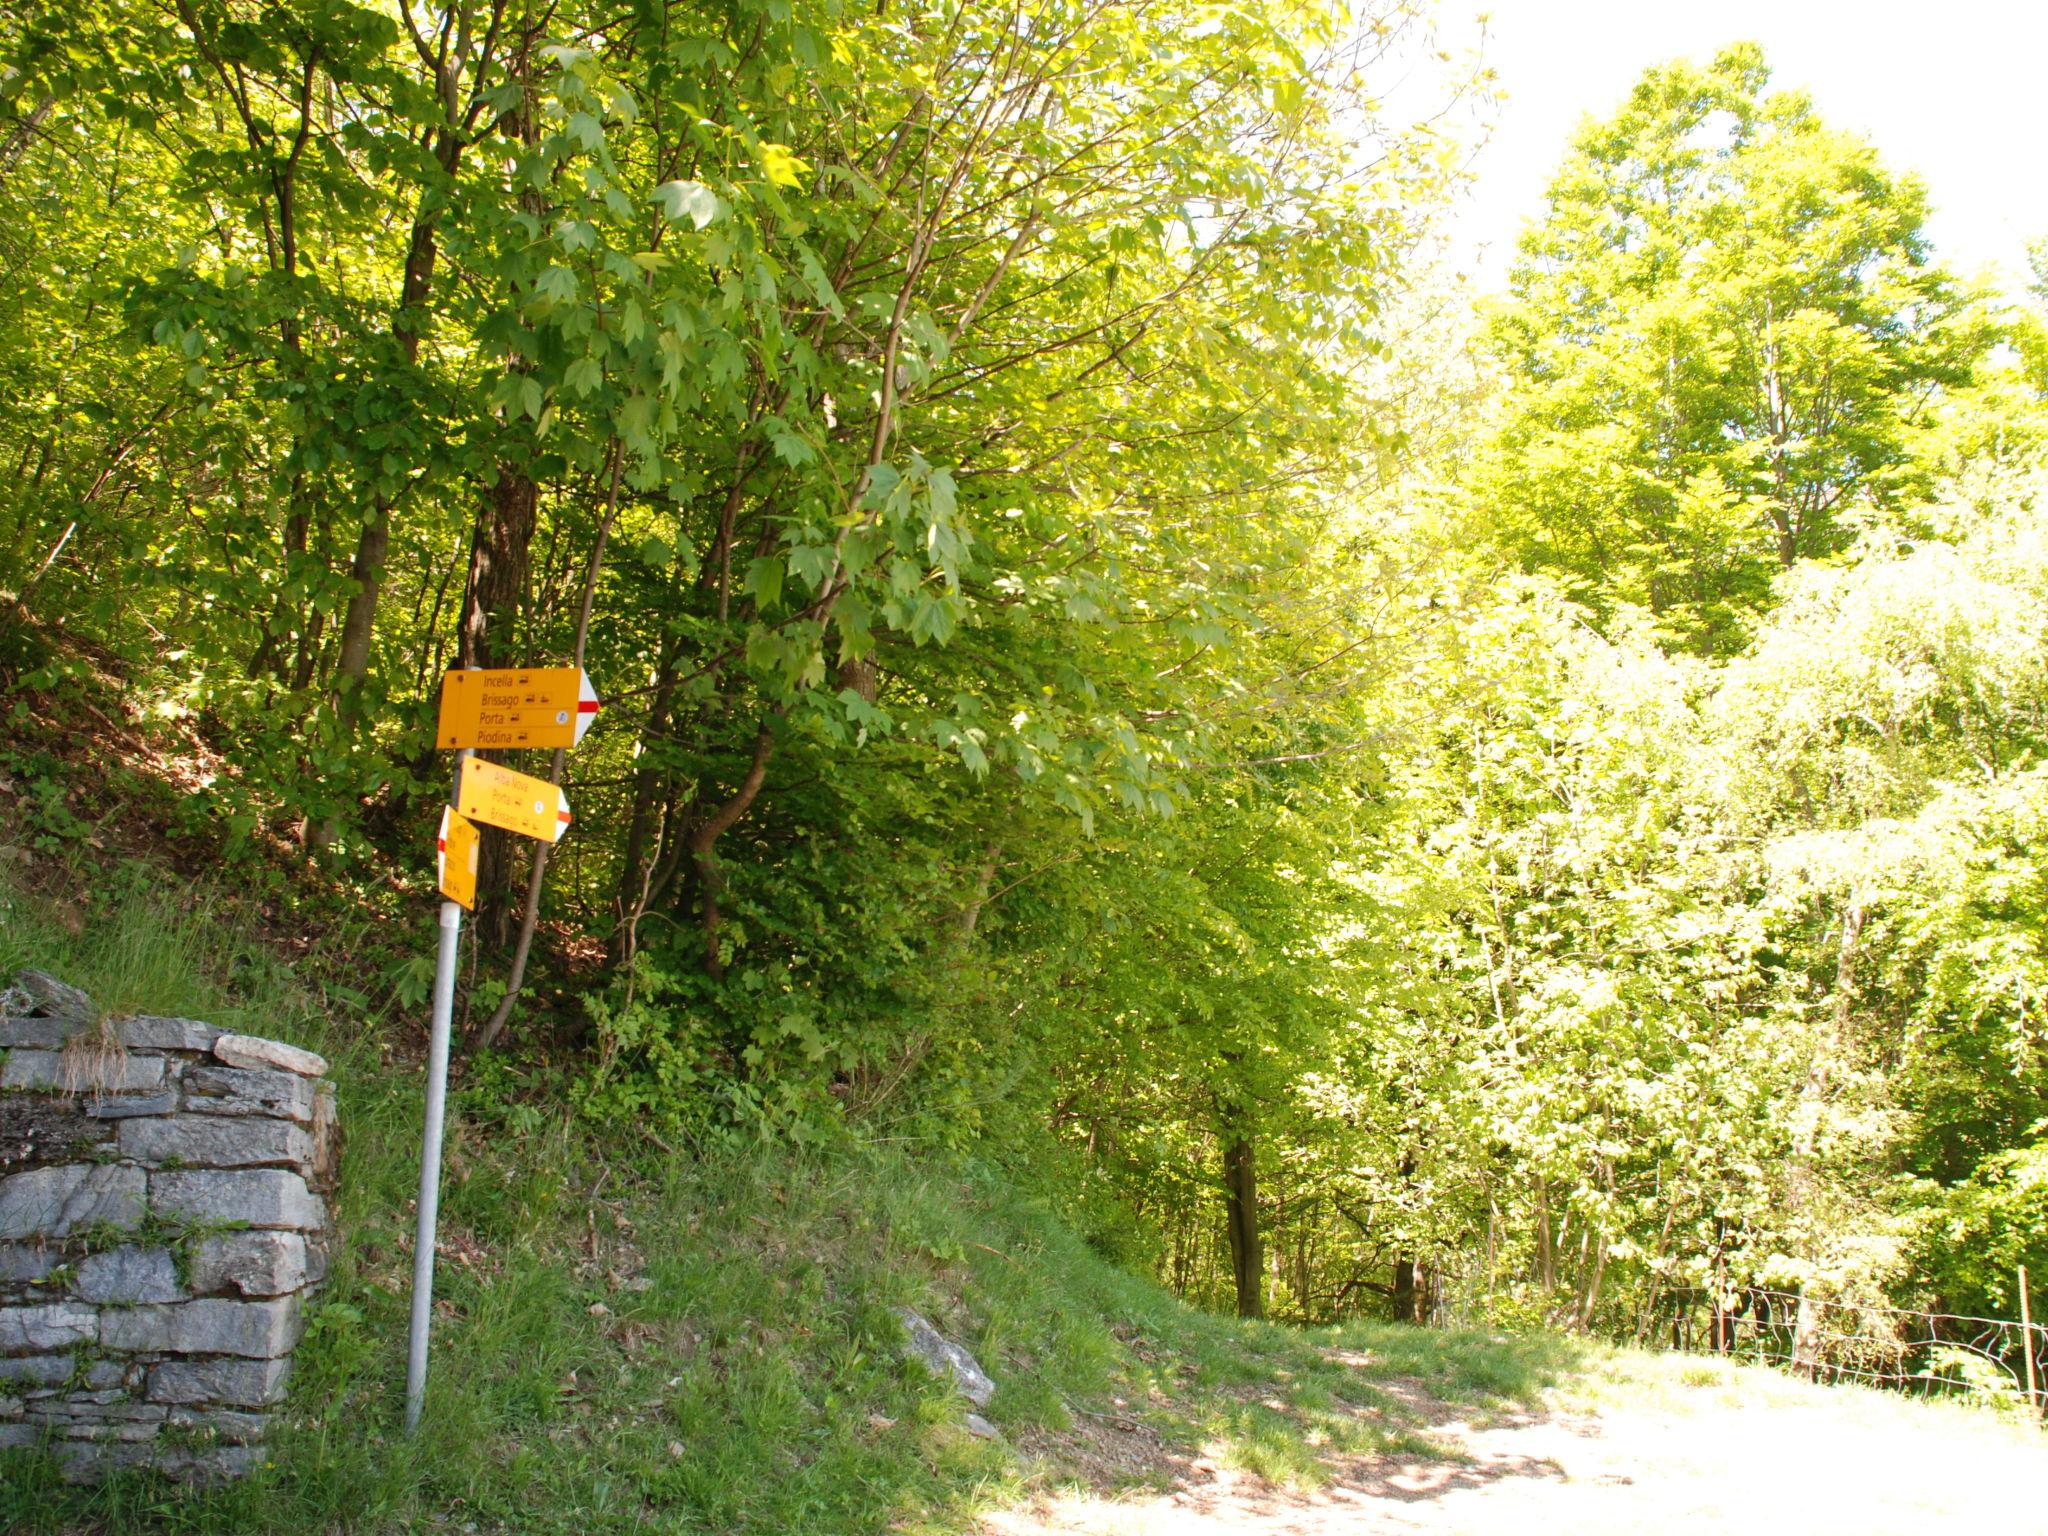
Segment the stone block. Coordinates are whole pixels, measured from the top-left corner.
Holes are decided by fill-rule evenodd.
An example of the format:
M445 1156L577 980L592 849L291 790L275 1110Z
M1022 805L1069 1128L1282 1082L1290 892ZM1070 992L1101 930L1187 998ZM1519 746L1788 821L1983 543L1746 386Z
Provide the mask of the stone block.
M97 1336L99 1314L91 1307L69 1302L0 1307L0 1354L15 1356L47 1354L94 1342Z
M81 1026L77 1021L48 1017L9 1017L0 1018L0 1049L39 1049L55 1051Z
M106 1359L95 1359L87 1365L82 1379L85 1387L94 1390L122 1388L125 1396L126 1389L141 1385L140 1370L135 1370L134 1379L130 1380L132 1367L128 1362Z
M45 1425L67 1433L92 1432L134 1428L140 1431L129 1438L144 1438L156 1434L169 1413L165 1405L122 1402L104 1405L80 1401L76 1395L54 1397L31 1405L23 1416L26 1421Z
M258 1070L276 1070L313 1078L323 1076L329 1068L326 1060L317 1054L285 1043L244 1035L224 1034L213 1040L212 1054L229 1067Z
M209 1298L168 1305L109 1308L99 1314L99 1339L104 1348L131 1353L171 1353L267 1359L288 1355L303 1331L303 1317L297 1296L258 1301L243 1301Z
M165 1076L165 1059L159 1055L125 1054L98 1059L84 1058L68 1063L62 1050L10 1050L0 1074L0 1090L34 1090L76 1093L113 1094L143 1092L161 1087Z
M117 1470L146 1468L177 1481L203 1486L242 1476L260 1464L265 1451L257 1446L222 1445L202 1452L173 1449L153 1444L112 1444L71 1440L54 1446L66 1481L81 1483L96 1481Z
M165 1117L125 1120L118 1129L120 1155L147 1163L177 1162L188 1166L229 1168L291 1162L304 1174L312 1168L313 1142L307 1128L287 1120L254 1117L238 1118L204 1114L182 1114Z
M0 1420L20 1419L24 1410L24 1400L20 1397L0 1394Z
M63 1255L45 1244L17 1242L0 1242L0 1284L31 1284L40 1281L64 1262Z
M208 1052L223 1033L217 1027L188 1019L143 1015L138 1015L117 1021L117 1029L130 1048Z
M310 1130L313 1146L313 1162L311 1178L316 1188L331 1189L337 1176L340 1139L336 1114L336 1096L334 1083L322 1081L317 1086Z
M56 1387L70 1381L76 1368L75 1360L70 1355L42 1355L0 1359L0 1383L6 1383L10 1389L28 1387Z
M43 1426L26 1423L0 1423L0 1450L27 1449L45 1444L47 1432Z
M72 1290L79 1299L96 1304L124 1306L175 1301L185 1296L171 1252L163 1247L125 1246L89 1255L77 1262Z
M325 1271L325 1252L317 1243L310 1246L299 1232L253 1231L205 1237L191 1245L189 1267L191 1288L198 1294L232 1290L246 1296L276 1296L301 1289Z
M314 1080L291 1073L194 1065L183 1074L184 1102L188 1111L219 1115L263 1115L308 1122L312 1118L315 1095Z
M148 1175L150 1204L157 1216L190 1223L305 1230L323 1228L327 1220L323 1201L312 1193L301 1174L275 1169L224 1170L161 1171Z
M26 995L30 1001L29 1013L88 1023L97 1018L98 1012L88 994L40 970L22 969L16 973L12 990Z
M272 1418L271 1414L221 1409L203 1409L178 1407L169 1410L169 1423L190 1430L196 1437L208 1437L230 1444L254 1444L260 1442L267 1433Z
M138 1225L144 1214L148 1175L138 1168L109 1165L74 1164L26 1171L0 1181L0 1239L65 1236L81 1228L102 1224L128 1230Z
M198 1404L215 1403L235 1407L267 1407L281 1400L291 1364L288 1358L265 1359L162 1361L149 1369L147 1395L151 1401L169 1404Z
M177 1108L178 1096L175 1088L167 1088L158 1092L144 1095L124 1095L96 1098L86 1104L84 1113L96 1119L113 1120L169 1114Z
M49 1426L66 1438L73 1440L90 1440L98 1442L149 1442L155 1440L161 1427L159 1423L120 1421L77 1421L66 1424Z

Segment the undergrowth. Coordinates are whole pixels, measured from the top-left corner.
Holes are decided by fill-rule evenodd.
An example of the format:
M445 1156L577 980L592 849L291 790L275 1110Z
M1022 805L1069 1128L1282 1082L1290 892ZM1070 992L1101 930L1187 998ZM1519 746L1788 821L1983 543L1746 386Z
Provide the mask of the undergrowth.
M16 1455L0 1478L0 1528L12 1531L398 1532L437 1526L466 1531L962 1532L982 1509L1060 1480L1160 1481L1197 1451L1286 1483L1314 1485L1333 1454L1437 1448L1374 1379L1405 1374L1476 1402L1528 1398L1560 1368L1564 1345L1365 1327L1308 1332L1206 1316L1109 1263L986 1166L850 1133L826 1149L738 1143L666 1147L628 1125L579 1123L519 1063L498 1059L463 1073L452 1098L429 1409L417 1441L399 1432L420 1104L415 1052L387 1026L320 986L318 949L292 957L200 889L135 878L75 933L20 890L5 896L0 971L36 964L86 988L109 1010L183 1014L313 1047L331 1058L344 1137L336 1263L298 1354L291 1396L262 1471L242 1484L198 1493L135 1474L87 1490L64 1487L46 1457ZM904 1357L898 1306L914 1307L974 1351L1000 1385L988 1413L1006 1439L978 1440L963 1427L963 1404ZM1078 1454L1077 1422L1120 1441L1126 1453L1109 1460Z

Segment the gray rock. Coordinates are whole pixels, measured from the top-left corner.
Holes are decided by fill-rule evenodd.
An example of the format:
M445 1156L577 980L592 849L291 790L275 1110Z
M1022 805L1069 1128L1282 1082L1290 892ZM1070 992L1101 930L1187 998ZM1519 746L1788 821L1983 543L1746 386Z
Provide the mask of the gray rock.
M142 1015L119 1020L117 1026L124 1039L131 1048L204 1052L210 1051L222 1032L217 1027L189 1019Z
M38 1425L23 1423L0 1423L0 1450L33 1448L43 1444L47 1437L47 1429Z
M98 1012L89 995L83 991L39 970L25 969L16 972L13 987L26 994L30 1000L29 1012L45 1016L87 1022L97 1020Z
M968 1351L939 1334L920 1314L906 1306L894 1309L905 1330L910 1351L935 1377L948 1382L978 1408L986 1407L994 1395L995 1385Z
M277 1070L311 1078L323 1076L328 1070L328 1062L318 1054L284 1043L246 1035L222 1034L212 1044L212 1054L230 1067L257 1070Z
M99 1339L104 1348L131 1353L172 1353L270 1359L288 1355L303 1331L303 1318L297 1295L262 1301L203 1299L168 1305L107 1309L99 1314Z
M178 1301L184 1294L171 1253L163 1247L125 1246L89 1255L78 1262L72 1292L81 1300L97 1304L129 1305Z
M24 1411L24 1400L20 1397L0 1394L0 1420L19 1419Z
M138 1167L74 1164L28 1171L0 1180L0 1239L67 1236L76 1229L99 1224L132 1230L143 1218L148 1175Z
M151 1401L169 1404L200 1404L215 1403L237 1407L267 1407L281 1400L291 1364L288 1358L266 1359L177 1361L160 1362L149 1369L147 1396Z
M89 1116L103 1120L114 1120L167 1114L175 1110L178 1102L177 1090L168 1088L155 1093L143 1095L125 1095L97 1098L86 1103L84 1112Z
M70 1093L112 1094L142 1092L159 1088L165 1077L165 1061L160 1055L124 1054L68 1062L63 1051L41 1050L11 1050L0 1073L0 1090L37 1090Z
M193 1065L182 1075L186 1110L217 1115L265 1115L307 1122L312 1119L315 1096L314 1080L291 1073Z
M259 1465L264 1454L262 1447L226 1445L204 1451L190 1451L149 1444L126 1444L71 1441L55 1446L65 1480L76 1483L94 1482L117 1470L147 1468L174 1480L195 1485L207 1485L241 1477Z
M11 1049L25 1048L59 1050L72 1032L83 1026L77 1021L58 1018L8 1016L0 1019L0 1048Z
M272 1418L271 1414L220 1409L213 1410L179 1407L169 1410L169 1423L189 1429L201 1436L209 1435L219 1441L235 1444L256 1444L265 1437Z
M44 1355L4 1359L0 1359L0 1382L13 1386L31 1386L52 1387L62 1385L70 1380L75 1370L75 1361L68 1355Z
M42 1244L15 1242L0 1242L0 1284L31 1284L40 1281L64 1262L62 1255L54 1249Z
M120 1154L147 1163L175 1162L204 1167L238 1167L291 1162L304 1174L312 1169L313 1141L306 1128L286 1120L253 1117L238 1118L201 1114L184 1114L166 1117L127 1120L119 1127Z
M146 1442L155 1440L161 1426L157 1423L116 1421L101 1422L76 1422L60 1427L58 1432L69 1439L102 1442Z
M77 1345L91 1343L97 1336L99 1315L93 1308L69 1302L0 1307L0 1355L35 1355L67 1350Z
M963 1427L976 1438L992 1441L999 1441L1003 1438L1000 1432L990 1421L978 1414L970 1412L963 1417Z
M331 1188L338 1172L339 1136L337 1132L335 1085L331 1082L322 1080L317 1086L310 1128L314 1148L312 1178L316 1188Z
M276 1169L204 1170L166 1171L148 1174L151 1207L157 1215L184 1222L307 1230L326 1226L325 1206L298 1173Z
M324 1276L324 1251L296 1232L256 1231L206 1237L191 1245L189 1266L191 1289L200 1294L231 1290L246 1296L276 1296L302 1289L312 1278L315 1263Z

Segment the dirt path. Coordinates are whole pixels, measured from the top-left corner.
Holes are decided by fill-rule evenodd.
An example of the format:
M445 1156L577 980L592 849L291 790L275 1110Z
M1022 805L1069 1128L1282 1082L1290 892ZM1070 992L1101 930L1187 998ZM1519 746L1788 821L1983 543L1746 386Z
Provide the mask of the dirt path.
M1134 1498L1075 1492L991 1518L988 1536L1408 1536L1781 1536L1942 1536L1951 1532L2048 1533L2048 1437L1976 1412L1855 1389L1810 1387L1769 1373L1707 1365L1623 1368L1564 1388L1539 1410L1474 1419L1403 1381L1377 1382L1409 1404L1445 1453L1334 1460L1328 1482L1313 1490L1287 1490L1230 1467L1228 1447L1217 1447L1187 1468L1172 1491Z

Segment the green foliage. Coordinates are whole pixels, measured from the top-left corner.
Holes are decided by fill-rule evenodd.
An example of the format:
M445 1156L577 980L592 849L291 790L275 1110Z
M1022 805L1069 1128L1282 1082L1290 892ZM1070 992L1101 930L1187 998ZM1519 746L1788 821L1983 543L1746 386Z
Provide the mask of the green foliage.
M150 708L191 719L222 755L190 810L246 847L288 839L340 871L393 856L421 868L444 773L426 728L437 673L452 663L583 660L612 704L569 774L578 821L545 891L541 931L591 934L611 963L580 999L602 1051L579 1100L594 1113L814 1131L913 1075L933 1122L957 1127L990 1083L964 1016L1005 968L966 919L1049 859L1082 862L1106 824L1171 816L1240 745L1220 722L1261 689L1287 687L1276 631L1334 586L1307 570L1365 434L1349 372L1376 344L1372 318L1450 163L1427 134L1384 124L1348 48L1412 20L1401 0L1354 15L1288 6L865 15L827 5L605 14L574 6L501 27L487 9L284 5L251 20L215 3L168 14L115 1L66 27L33 25L10 45L9 110L38 113L1 188L18 388L0 450L25 466L0 572L38 638L66 626L114 652ZM492 839L480 926L497 969L518 877ZM399 964L393 995L416 1002L418 966Z
M1779 568L1846 549L1860 526L1926 492L1911 446L1936 391L1965 386L1997 325L1983 295L1967 291L1931 261L1923 231L1927 195L1914 180L1887 172L1868 143L1827 127L1803 94L1772 92L1761 50L1745 43L1700 66L1682 62L1649 70L1616 115L1583 129L1552 186L1546 217L1525 236L1509 299L1490 316L1490 341L1508 376L1502 414L1473 480L1494 536L1528 568L1556 572L1601 613L1644 607L1689 648L1724 653L1740 645Z
M292 1391L265 1465L245 1484L196 1491L130 1475L87 1490L63 1485L52 1462L11 1450L0 1483L0 1521L26 1534L98 1525L207 1531L411 1530L460 1503L466 1518L541 1532L640 1531L650 1522L717 1531L959 1531L1026 1485L1008 1453L964 1433L961 1400L903 1357L895 1305L915 1306L973 1349L1000 1381L990 1415L1010 1432L1066 1430L1076 1416L1139 1412L1173 1455L1212 1447L1233 1462L1313 1485L1337 1452L1441 1453L1417 1414L1373 1385L1396 1373L1477 1408L1530 1401L1585 1354L1561 1338L1514 1341L1360 1326L1319 1336L1206 1316L1093 1254L1047 1207L983 1165L843 1140L819 1152L758 1144L688 1158L550 1113L521 1126L507 1075L467 1083L451 1122L433 1369L423 1437L408 1442L399 1431L418 1106L416 1074L367 1050L339 1066L345 1136L334 1271L295 1357ZM4 964L36 963L109 990L152 987L215 1020L300 1036L318 1011L306 980L241 964L246 934L139 895L121 904L114 927L71 937L43 920L9 928ZM16 893L11 913L42 919L40 904Z
M1955 282L1927 249L1925 191L1770 80L1754 46L1656 69L1573 145L1504 300L1483 315L1418 262L1457 156L1374 105L1421 19L1409 4L853 9L745 0L728 9L189 3L169 11L113 0L9 35L0 100L1 385L0 666L11 689L0 786L36 870L91 864L136 817L232 860L271 910L236 913L236 975L276 981L263 924L379 928L283 1020L357 1074L359 1263L319 1323L326 1397L374 1420L402 1231L404 1111L375 1021L419 1022L432 972L424 874L448 765L430 729L446 667L582 662L608 706L567 767L519 752L512 766L564 775L576 822L547 864L491 835L463 973L464 1121L525 1150L459 1186L450 1209L501 1269L463 1274L456 1302L492 1347L449 1371L449 1450L560 1430L593 1359L637 1395L627 1474L580 1466L562 1508L623 1523L629 1483L714 1528L873 1517L956 1490L989 1465L921 1421L917 1454L864 1441L845 1413L929 1414L885 1366L887 1325L830 1287L787 1297L778 1255L713 1270L683 1221L781 1210L880 1297L973 1269L989 1344L1096 1369L1013 1399L1036 1422L1130 1362L998 1277L936 1187L904 1194L886 1234L836 1224L853 1153L869 1136L1005 1175L1045 1204L1004 1231L1051 1247L1056 1226L1200 1304L1322 1323L1371 1313L1649 1331L1673 1289L1767 1283L1995 1311L2038 1226L2048 670L2043 316ZM650 1158L613 1234L664 1233L664 1302L617 1300L549 1245L618 1140ZM76 964L109 1003L236 1017L237 989L204 989L160 912ZM587 1307L673 1333L752 1308L791 1325L770 1349L728 1334L677 1401ZM320 1515L357 1498L404 1519L448 1492L369 1448L306 1503ZM1310 1477L1301 1427L1253 1413L1208 1423L1269 1473ZM814 1468L769 1494L761 1438L800 1443ZM536 883L533 979L508 976L528 871ZM510 1511L552 1475L526 1454L488 1499ZM717 1450L671 1466L664 1418ZM1111 1287L1095 1258L1069 1247L1067 1285Z

